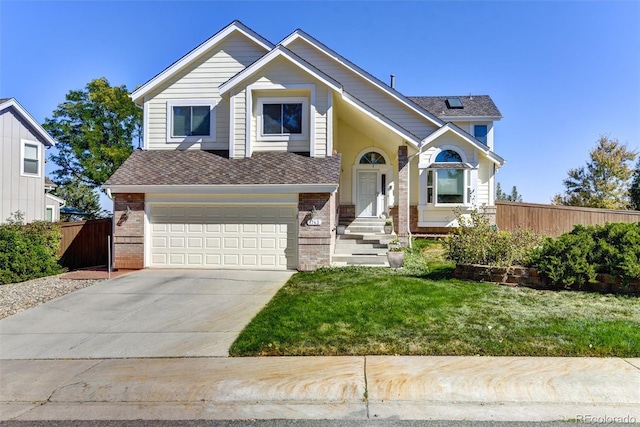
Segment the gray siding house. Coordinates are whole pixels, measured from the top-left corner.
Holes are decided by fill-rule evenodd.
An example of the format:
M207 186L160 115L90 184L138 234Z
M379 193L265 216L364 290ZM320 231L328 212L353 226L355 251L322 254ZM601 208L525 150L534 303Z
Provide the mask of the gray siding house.
M37 121L13 98L1 98L0 103L0 222L5 222L10 215L18 211L23 212L25 222L31 222L37 220L46 220L55 221L60 219L59 209L65 201L46 193L55 186L45 176L45 148L55 146L55 141Z

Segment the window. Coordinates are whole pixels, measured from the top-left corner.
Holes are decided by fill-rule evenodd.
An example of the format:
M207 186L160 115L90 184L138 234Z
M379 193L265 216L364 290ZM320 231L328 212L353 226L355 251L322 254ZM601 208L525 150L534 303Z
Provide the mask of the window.
M309 105L308 99L304 97L287 97L285 98L259 98L257 109L259 134L257 139L266 140L300 140L308 138L309 133L308 129Z
M173 106L173 136L206 136L210 135L210 108L207 106Z
M465 204L470 202L471 192L469 185L470 179L468 170L469 166L464 163L460 154L453 150L442 150L436 157L435 161L427 172L427 203L431 203L442 204Z
M40 176L40 146L39 142L22 140L22 157L21 174L27 176Z
M211 100L181 100L167 102L167 138L168 142L209 142L215 141L215 101Z
M47 206L46 208L45 219L46 221L53 222L53 212L54 208L50 206Z
M475 125L474 128L474 137L481 142L486 145L487 143L487 137L488 129L487 125Z
M386 162L383 156L380 154L376 152L369 152L365 154L360 158L359 164L385 164Z
M262 112L263 118L263 135L302 134L302 103L296 103L268 104L264 103Z
M463 109L463 105L461 99L458 97L450 97L446 99L447 108L452 109Z

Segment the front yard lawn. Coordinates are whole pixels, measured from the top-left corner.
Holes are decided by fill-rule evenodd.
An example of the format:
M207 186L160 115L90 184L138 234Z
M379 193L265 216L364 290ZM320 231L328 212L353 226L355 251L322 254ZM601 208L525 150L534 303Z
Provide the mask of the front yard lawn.
M539 291L526 288L511 288L488 283L465 282L450 278L453 266L440 260L430 262L428 274L421 267L420 249L431 257L438 254L437 246L421 244L415 254L406 257L408 268L395 271L381 268L336 268L296 274L289 281L243 331L230 349L232 356L279 355L456 355L531 356L595 356L640 357L640 298L570 291Z

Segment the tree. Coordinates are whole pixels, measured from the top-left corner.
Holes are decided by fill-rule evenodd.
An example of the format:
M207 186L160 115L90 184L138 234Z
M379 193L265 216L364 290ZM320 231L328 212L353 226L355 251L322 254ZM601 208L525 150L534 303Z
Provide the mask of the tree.
M629 150L626 144L621 144L618 140L602 135L598 141L595 148L590 151L590 159L584 167L568 170L568 176L563 182L566 189L564 195L558 194L552 199L554 203L563 205L610 209L627 209L629 205L628 189L632 171L629 163L635 160L636 153Z
M98 193L90 186L75 179L59 185L52 193L66 201L66 206L68 206L76 208L86 213L88 215L83 216L83 219L95 219L104 216L100 204Z
M500 183L497 184L496 195L496 200L500 200L518 202L523 202L522 197L518 192L516 186L513 186L512 189L511 194L507 195L506 193L502 191Z
M66 101L59 105L53 113L53 117L45 120L44 126L58 142L56 146L58 153L50 156L59 168L53 174L59 184L64 185L72 181L77 181L93 188L102 185L130 155L133 150L132 141L140 135L142 124L142 112L132 101L125 86L111 86L105 77L90 81L83 90L71 90L66 96Z
M632 209L636 210L640 210L640 157L636 164L633 174L630 188L629 189L630 204Z

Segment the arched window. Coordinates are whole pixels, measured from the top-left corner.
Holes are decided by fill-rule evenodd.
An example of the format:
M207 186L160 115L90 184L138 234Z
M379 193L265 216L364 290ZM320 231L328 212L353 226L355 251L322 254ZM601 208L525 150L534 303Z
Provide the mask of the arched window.
M439 163L441 162L444 163L462 163L462 159L460 155L460 154L455 151L451 150L445 150L440 152L437 156L435 161Z
M360 159L359 164L370 164L377 165L384 164L386 163L384 157L380 154L376 152L371 151L364 154Z

